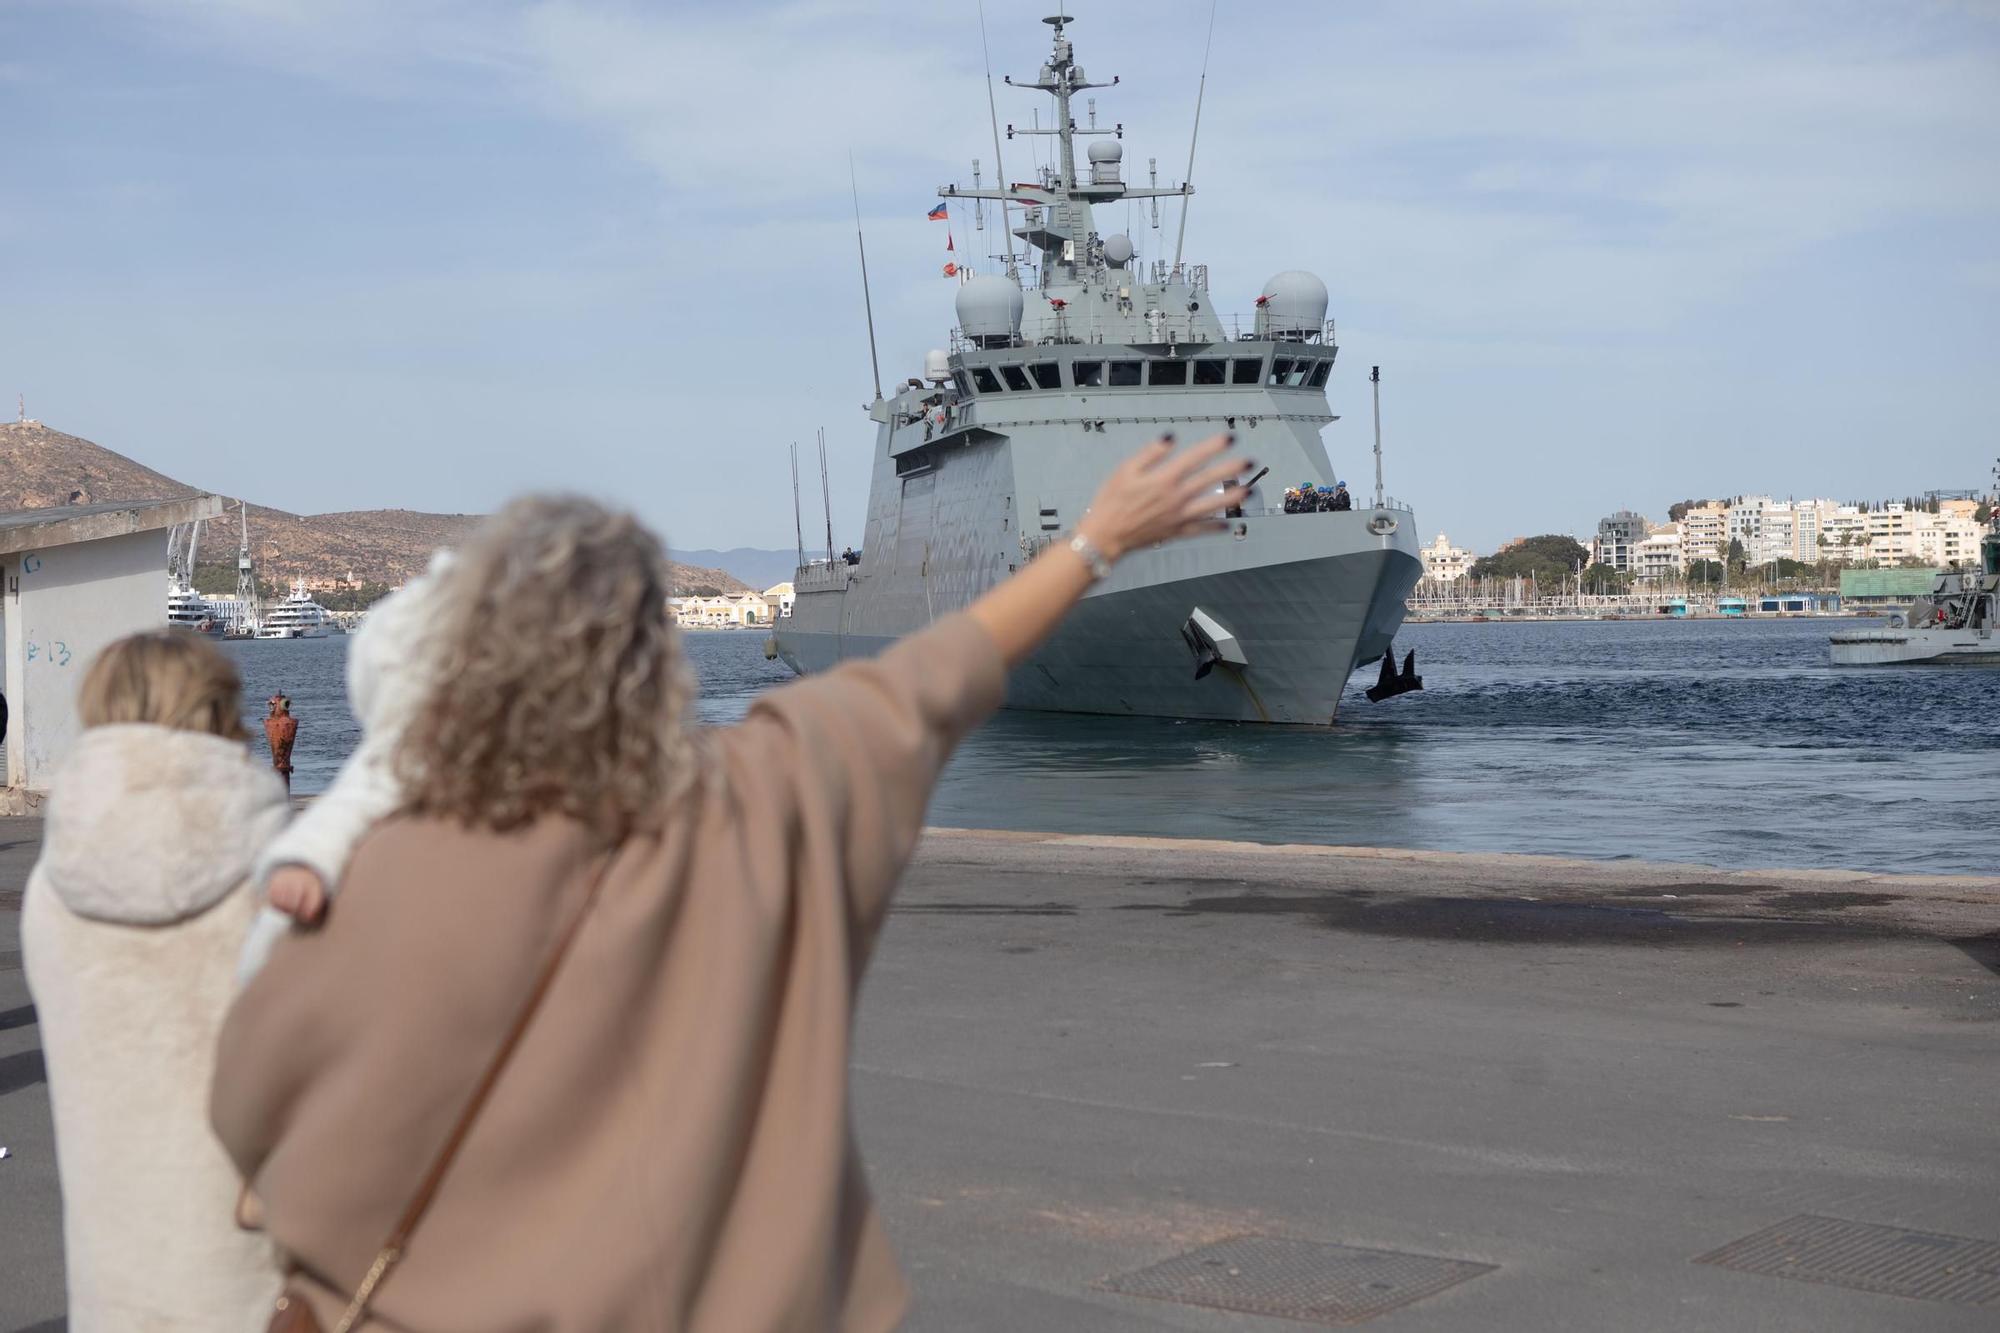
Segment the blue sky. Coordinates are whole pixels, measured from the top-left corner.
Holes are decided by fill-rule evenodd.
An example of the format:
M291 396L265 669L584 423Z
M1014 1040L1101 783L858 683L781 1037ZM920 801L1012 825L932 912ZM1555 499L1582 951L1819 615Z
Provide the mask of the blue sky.
M846 164L855 155L887 379L913 373L952 322L934 187L992 159L975 4L810 0L779 4L465 0L0 0L0 391L25 393L30 414L195 483L303 511L389 506L480 512L522 488L563 484L629 502L683 547L790 544L787 443L829 430L837 540L859 540L872 433ZM2000 341L2000 4L1967 2L1361 4L1223 0L1214 43L1187 253L1210 266L1217 308L1245 311L1270 273L1303 266L1327 279L1343 345L1328 445L1349 479L1368 473L1367 366L1382 364L1388 486L1416 506L1421 528L1485 550L1516 534L1588 530L1603 513L1734 491L1878 496L1984 483L2000 444L1992 413ZM1128 177L1181 175L1207 3L1074 0L1079 54L1093 77L1123 76L1099 112L1126 125ZM987 0L995 73L1032 74L1045 46L1045 0ZM1043 97L999 88L1000 116L1025 123ZM1007 170L1019 179L1031 150L1014 140Z

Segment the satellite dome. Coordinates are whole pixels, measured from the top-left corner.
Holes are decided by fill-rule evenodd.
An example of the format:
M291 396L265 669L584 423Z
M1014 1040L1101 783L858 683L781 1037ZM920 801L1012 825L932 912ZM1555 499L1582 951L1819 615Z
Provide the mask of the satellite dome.
M1316 275L1302 270L1289 270L1274 276L1265 284L1258 303L1266 332L1272 335L1301 337L1320 334L1324 330L1329 301L1328 288Z
M1128 235L1115 233L1103 242L1103 256L1109 267L1122 268L1130 262L1134 254L1134 246Z
M1098 139L1090 144L1088 151L1092 183L1098 185L1121 185L1120 174L1120 165L1122 158L1122 146L1114 139Z
M961 286L955 301L956 314L963 333L983 346L1000 345L1011 341L1019 333L1024 309L1024 297L1021 289L1013 280L995 275L986 275L973 278Z
M926 352L924 360L924 379L939 385L950 378L949 354L941 349L933 349Z

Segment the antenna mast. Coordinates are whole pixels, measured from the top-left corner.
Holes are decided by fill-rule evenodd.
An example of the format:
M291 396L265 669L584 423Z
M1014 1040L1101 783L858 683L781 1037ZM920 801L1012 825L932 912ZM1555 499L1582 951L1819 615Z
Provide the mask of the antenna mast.
M1187 168L1183 181L1183 203L1178 228L1174 264L1175 270L1181 266L1189 199L1192 192L1191 179L1205 89L1206 72L1212 45L1213 31L1219 0L1212 0L1210 22L1204 50L1204 57L1200 78Z
M1374 440L1375 490L1374 507L1379 510L1384 507L1384 496L1379 395L1380 367L1375 365L1371 370L1371 383L1374 405Z
M790 456L795 515L795 534L797 545L797 566L802 569L806 564L803 552L802 515L800 506L799 477L796 441L790 444Z
M824 427L818 430L818 441L822 482L823 508L824 515L828 563L832 564L834 557L830 505L830 489L824 432Z
M851 151L849 155L850 173L850 183L857 229L857 242L864 293L864 300L876 402L882 401L878 352L872 316L872 298L870 294L858 198L858 186L856 182Z
M989 107L989 117L994 145L996 169L996 185L1004 192L999 202L1001 228L1006 246L1007 269L1010 276L1016 276L1016 263L1012 242L1013 238L1007 214L1007 206L1004 194L1008 184L1004 168L997 117L997 112L991 78L990 47L988 43L982 0L978 7Z

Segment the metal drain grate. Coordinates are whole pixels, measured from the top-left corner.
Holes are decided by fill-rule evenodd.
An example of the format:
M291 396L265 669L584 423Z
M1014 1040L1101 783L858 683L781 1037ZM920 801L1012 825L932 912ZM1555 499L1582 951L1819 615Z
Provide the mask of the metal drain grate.
M1740 1271L1841 1286L1885 1294L1973 1306L2000 1305L2000 1242L1801 1214L1694 1260Z
M1494 1265L1414 1254L1254 1235L1223 1240L1137 1271L1113 1277L1100 1284L1105 1290L1191 1305L1337 1326L1355 1324L1414 1302L1494 1269Z

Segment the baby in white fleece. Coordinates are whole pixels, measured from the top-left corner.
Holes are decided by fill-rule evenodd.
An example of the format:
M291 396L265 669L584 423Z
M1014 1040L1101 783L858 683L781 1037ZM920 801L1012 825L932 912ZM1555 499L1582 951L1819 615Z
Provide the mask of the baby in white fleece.
M329 788L267 845L253 866L253 881L266 889L267 903L253 923L238 964L238 985L246 984L262 967L275 943L296 923L314 924L337 889L351 851L369 829L402 805L402 794L392 766L395 748L429 692L434 664L428 639L439 617L438 590L451 563L450 552L436 552L426 572L376 605L350 644L346 668L350 703L364 737Z

